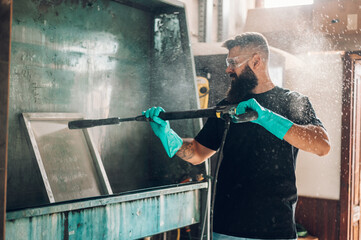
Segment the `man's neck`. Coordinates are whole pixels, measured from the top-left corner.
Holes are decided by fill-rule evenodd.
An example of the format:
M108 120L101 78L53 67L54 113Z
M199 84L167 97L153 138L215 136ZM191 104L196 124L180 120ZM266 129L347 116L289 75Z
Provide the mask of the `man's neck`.
M253 94L258 94L266 92L274 88L275 86L272 81L266 81L268 82L259 83L252 91Z

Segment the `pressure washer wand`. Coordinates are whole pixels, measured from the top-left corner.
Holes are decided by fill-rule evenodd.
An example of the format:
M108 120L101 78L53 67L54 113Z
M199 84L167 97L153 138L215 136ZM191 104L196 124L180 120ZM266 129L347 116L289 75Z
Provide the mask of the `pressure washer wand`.
M178 120L182 119L205 118L213 117L218 118L223 118L227 115L228 116L233 116L234 121L238 123L251 121L257 119L258 115L256 111L249 111L243 114L237 115L236 112L236 105L229 105L227 106L218 106L210 108L184 111L166 112L161 112L159 115L160 118L164 120ZM70 121L68 124L68 129L80 129L106 125L113 125L118 124L122 122L135 121L146 121L148 122L152 120L142 115L134 117L126 118L121 118L117 117L101 119L90 119Z

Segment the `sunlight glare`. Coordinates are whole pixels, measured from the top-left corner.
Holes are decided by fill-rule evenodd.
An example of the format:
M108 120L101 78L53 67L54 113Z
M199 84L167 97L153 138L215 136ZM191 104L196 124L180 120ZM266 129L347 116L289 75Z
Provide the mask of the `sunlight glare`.
M284 7L292 6L303 5L308 5L313 4L314 1L312 0L264 0L264 7L267 8Z

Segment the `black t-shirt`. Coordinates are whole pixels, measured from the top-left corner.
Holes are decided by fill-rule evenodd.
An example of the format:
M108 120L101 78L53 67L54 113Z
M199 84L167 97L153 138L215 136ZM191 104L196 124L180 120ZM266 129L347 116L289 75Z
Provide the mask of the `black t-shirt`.
M267 239L272 238L296 238L296 232L294 215L297 198L297 192L295 180L295 168L298 149L283 140L279 139L261 126L255 123L231 123L224 147L223 158L219 172L214 212L214 232L240 237L259 238ZM296 124L305 125L309 124L322 126L321 122L316 116L311 104L306 96L276 86L268 92L249 95L245 99L255 98L260 105L287 118ZM202 129L194 139L204 146L216 151L220 146L224 125L224 120L210 117ZM219 105L230 105L224 99Z

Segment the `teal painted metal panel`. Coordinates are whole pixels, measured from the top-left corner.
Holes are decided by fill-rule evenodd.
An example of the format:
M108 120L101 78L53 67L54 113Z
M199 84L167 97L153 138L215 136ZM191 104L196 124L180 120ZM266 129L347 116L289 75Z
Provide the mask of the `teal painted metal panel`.
M15 239L21 240L64 239L76 240L91 239L137 239L200 222L200 215L201 191L205 191L207 187L207 183L199 183L165 189L149 191L141 193L128 194L123 196L111 196L97 199L93 199L70 203L65 203L11 212L7 213L6 232L6 239L10 240Z
M64 239L64 224L66 217L66 213L60 213L56 214L52 214L34 217L32 218L23 218L12 220L6 222L6 239L12 240L14 239L18 240L37 239Z

